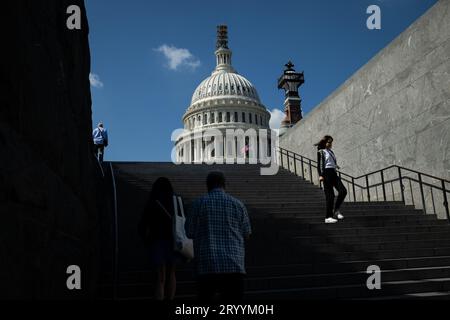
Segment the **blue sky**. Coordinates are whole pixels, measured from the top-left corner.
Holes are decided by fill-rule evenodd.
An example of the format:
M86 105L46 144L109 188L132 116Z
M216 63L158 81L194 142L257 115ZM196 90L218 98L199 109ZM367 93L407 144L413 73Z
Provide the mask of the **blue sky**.
M171 137L172 130L182 127L181 119L190 102L192 94L199 83L211 73L215 66L214 48L217 24L227 24L229 32L229 46L233 53L233 67L255 85L263 103L269 111L283 108L283 92L277 89L276 83L284 68L284 64L291 58L296 70L305 72L305 83L300 89L304 115L310 111L434 4L437 0L316 0L312 1L294 0L275 1L239 0L216 1L190 0L153 1L145 0L86 0L90 31L92 114L93 126L102 120L109 132L110 142L104 160L123 161L169 161L173 144ZM367 6L377 4L381 10L381 30L367 30Z

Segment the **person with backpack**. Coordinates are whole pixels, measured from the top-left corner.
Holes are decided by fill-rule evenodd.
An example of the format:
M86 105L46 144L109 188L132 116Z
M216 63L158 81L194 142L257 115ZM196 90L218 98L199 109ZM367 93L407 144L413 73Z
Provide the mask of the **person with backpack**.
M97 128L94 129L92 134L94 143L94 150L96 158L98 159L101 164L103 162L104 152L104 148L108 146L108 136L107 131L103 126L103 122L99 122Z
M171 184L168 178L164 177L159 177L154 183L138 226L140 234L144 241L146 247L149 251L152 266L156 268L156 283L154 295L156 300L173 300L175 295L176 287L176 265L183 262L183 258L179 253L174 250L173 223L175 210L173 199L175 195Z
M313 145L318 147L317 158L317 168L319 177L319 181L323 181L326 200L326 212L325 223L335 223L339 220L345 219L339 209L347 194L347 191L336 171L339 168L336 157L331 149L332 147L333 139L330 135L326 135L317 143ZM335 196L333 187L337 189L338 196L335 204L334 201Z

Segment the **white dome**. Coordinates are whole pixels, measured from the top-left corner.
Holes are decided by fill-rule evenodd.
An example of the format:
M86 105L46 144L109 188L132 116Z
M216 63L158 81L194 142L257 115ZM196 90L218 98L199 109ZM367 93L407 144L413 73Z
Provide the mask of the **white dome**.
M270 114L260 100L257 91L250 81L236 72L231 63L232 52L228 47L227 26L218 26L218 33L215 53L216 57L216 66L211 75L202 81L195 90L192 96L191 103L183 116L184 132L176 138L176 159L190 163L208 161L216 159L237 159L242 156L249 157L241 148L243 140L236 138L236 146L228 140L222 142L222 146L217 146L215 141L207 141L203 138L213 133L215 137L220 134L224 137L231 132L247 135L256 132L257 136L264 135L267 141L271 141L271 132L269 126ZM266 152L269 147L263 149L258 143L255 148ZM257 151L256 156L262 153ZM200 132L200 136L195 135Z
M233 67L231 62L232 52L228 47L227 40L226 27L218 26L218 37L215 54L216 58L216 66L211 75L202 81L195 90L192 96L191 102L183 117L183 121L186 128L197 128L201 127L216 128L230 127L231 128L258 127L267 128L270 114L261 102L256 89L251 82L237 72Z
M191 102L192 105L200 100L213 97L218 97L231 96L242 97L253 100L259 104L260 102L258 94L254 86L244 77L234 72L229 72L227 69L222 71L215 71L212 75L201 82L194 92Z

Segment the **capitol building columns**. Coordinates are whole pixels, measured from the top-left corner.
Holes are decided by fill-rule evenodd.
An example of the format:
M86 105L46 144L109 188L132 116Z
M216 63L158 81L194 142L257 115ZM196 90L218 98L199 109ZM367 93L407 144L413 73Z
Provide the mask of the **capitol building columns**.
M247 129L237 128L239 129L231 128L223 129L212 128L204 130L195 130L193 131L187 130L183 136L178 138L176 146L176 162L181 163L255 163L262 157L267 158L271 156L271 134L270 130L261 130L254 128Z

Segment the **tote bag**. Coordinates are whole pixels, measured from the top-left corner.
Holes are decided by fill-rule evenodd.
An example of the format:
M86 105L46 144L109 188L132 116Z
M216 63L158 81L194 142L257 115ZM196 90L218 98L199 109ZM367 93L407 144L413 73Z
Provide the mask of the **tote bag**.
M174 250L178 252L182 255L188 260L190 260L194 258L193 240L188 238L186 234L185 228L185 224L186 220L184 213L184 209L181 197L177 196L173 196L174 216L173 224L174 246Z

